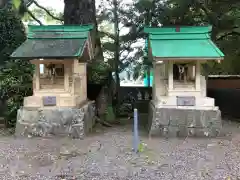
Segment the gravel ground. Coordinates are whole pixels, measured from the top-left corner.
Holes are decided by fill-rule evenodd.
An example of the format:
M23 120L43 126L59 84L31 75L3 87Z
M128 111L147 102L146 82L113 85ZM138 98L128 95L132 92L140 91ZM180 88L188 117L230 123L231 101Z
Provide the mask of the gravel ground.
M156 137L150 140L143 134L141 137L142 142L147 144L143 151L136 155L131 151L132 143L131 127L117 127L109 129L102 129L98 131L84 140L73 140L66 138L61 139L55 138L36 138L16 139L8 135L2 135L0 139L0 180L4 179L15 180L19 179L24 180L64 180L162 180L235 180L240 179L240 131L238 123L233 123L225 122L224 129L226 136L217 138L175 138L167 139Z

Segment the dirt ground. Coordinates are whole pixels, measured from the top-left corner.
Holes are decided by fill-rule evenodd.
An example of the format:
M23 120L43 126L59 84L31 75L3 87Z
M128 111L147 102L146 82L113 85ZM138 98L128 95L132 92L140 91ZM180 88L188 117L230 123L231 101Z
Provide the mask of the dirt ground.
M154 137L150 141L144 133L141 133L141 140L145 147L141 153L137 154L132 152L132 136L131 127L127 126L120 126L112 128L98 128L95 133L82 140L74 140L67 138L30 138L17 139L3 131L0 140L0 180L4 179L15 180L19 179L24 180L50 180L54 179L59 180L139 180L234 180L240 180L240 134L239 123L227 121L224 121L223 130L226 136L215 138L174 138L166 139L159 137Z

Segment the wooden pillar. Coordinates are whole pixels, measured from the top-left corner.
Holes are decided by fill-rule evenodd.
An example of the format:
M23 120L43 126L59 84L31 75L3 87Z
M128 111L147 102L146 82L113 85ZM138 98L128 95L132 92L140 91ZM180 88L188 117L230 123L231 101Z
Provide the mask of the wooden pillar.
M200 91L201 90L200 83L200 77L201 71L200 73L201 69L201 66L200 61L197 60L196 65L196 69L195 80L195 84L196 90Z
M171 61L169 61L168 66L168 89L169 91L173 90L173 62Z
M64 87L65 91L67 91L68 93L69 89L69 64L65 63L67 64L64 64Z
M41 64L37 63L35 65L35 79L36 77L35 81L36 85L36 89L37 91L40 90L40 65Z
M157 97L156 92L156 74L157 76L156 69L156 63L153 63L153 77L152 92L152 99L155 100L156 100ZM156 62L155 59L154 61Z
M48 76L48 70L45 63L44 65L43 63L43 71L44 77Z
M81 73L81 78L80 76L81 80L81 84L82 92L84 95L87 95L87 63L82 63L83 71Z

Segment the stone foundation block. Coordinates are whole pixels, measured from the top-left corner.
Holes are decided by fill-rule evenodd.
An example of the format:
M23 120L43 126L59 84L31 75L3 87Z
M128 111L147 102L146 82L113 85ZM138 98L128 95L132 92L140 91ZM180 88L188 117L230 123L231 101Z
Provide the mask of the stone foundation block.
M55 108L47 109L25 108L23 107L18 110L16 127L15 132L15 137L26 136L38 136L42 137L55 136L69 136L75 138L83 138L91 130L95 123L95 103L92 101L88 102L80 108Z
M219 134L222 127L221 114L220 110L193 109L169 108L160 108L156 107L154 103L149 103L149 114L149 136L157 134L161 134L168 137L177 136L203 136L214 137Z

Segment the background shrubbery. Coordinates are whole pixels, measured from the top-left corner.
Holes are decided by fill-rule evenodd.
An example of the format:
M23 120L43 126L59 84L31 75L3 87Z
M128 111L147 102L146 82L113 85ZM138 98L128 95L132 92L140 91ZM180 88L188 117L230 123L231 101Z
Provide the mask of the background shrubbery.
M0 71L0 96L2 100L6 106L6 110L0 115L4 116L7 121L7 125L10 126L15 125L16 116L18 108L22 105L24 97L30 95L32 92L32 80L33 66L26 60L13 60L9 57L14 50L24 42L26 38L24 26L21 20L14 11L9 9L0 10L0 66L1 64Z

